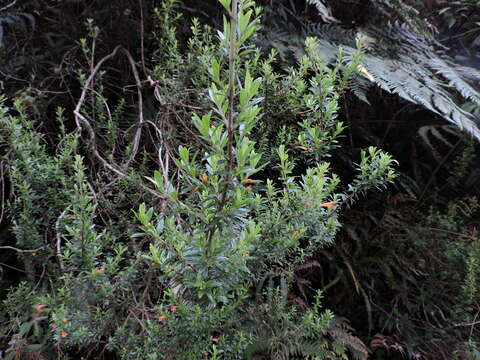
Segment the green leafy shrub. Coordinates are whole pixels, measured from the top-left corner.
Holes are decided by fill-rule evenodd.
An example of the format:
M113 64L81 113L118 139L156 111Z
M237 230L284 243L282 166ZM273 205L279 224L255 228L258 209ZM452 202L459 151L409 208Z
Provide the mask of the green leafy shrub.
M46 275L36 278L35 268L31 268L32 279L10 291L2 311L2 332L7 334L5 359L81 356L96 359L95 352L108 352L122 359L202 359L287 358L366 359L368 352L361 340L353 336L347 324L320 306L319 295L311 307L301 307L290 298L295 267L309 259L321 249L332 244L340 227L339 212L371 188L383 188L395 178L391 156L373 147L361 152L355 178L344 186L327 161L337 147L344 126L337 118L341 90L358 67L363 53L360 48L349 58L342 57L331 67L318 56L318 40L308 38L305 57L285 74L273 71L274 53L266 57L252 44L259 28L261 10L252 1L220 0L226 12L223 28L214 39L210 31L193 22L193 37L185 54L181 53L174 32L173 0L166 2L156 11L163 32L158 34L162 52L153 56L158 62L149 77L162 111L182 124L182 131L167 130L162 122L148 122L159 134L158 161L152 175L149 165L148 143L143 146L143 160L135 159L140 152L141 129L120 156L101 157L91 123L109 118L100 75L89 109L80 101L75 112L78 133L85 129L91 138L85 143L61 130L59 151L49 154L33 124L25 117L1 113L7 132L3 135L13 149L9 152L12 186L19 194L14 203L23 210L11 213L17 245L29 249L41 245ZM266 125L274 128L267 135L277 140L264 159L259 146ZM102 180L103 170L89 166L80 154L87 149L93 150L93 158L110 171ZM79 75L84 87L81 100L97 74ZM190 86L196 86L186 107L180 95L191 91ZM189 60L195 63L197 75L187 78ZM112 133L119 116L111 117L107 135ZM276 119L292 116L278 127ZM143 182L144 175L155 188L148 188ZM19 237L26 231L37 231L31 236ZM136 198L126 205L122 196ZM32 225L46 214L46 221ZM31 261L21 258L25 267ZM148 121L140 121L139 130ZM131 223L133 203L135 219ZM180 117L187 113L191 120Z

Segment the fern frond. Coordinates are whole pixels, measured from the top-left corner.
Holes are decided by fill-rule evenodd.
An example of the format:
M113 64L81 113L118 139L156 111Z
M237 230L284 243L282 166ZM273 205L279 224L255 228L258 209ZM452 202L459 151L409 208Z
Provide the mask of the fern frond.
M20 27L23 31L27 31L29 23L33 31L35 27L36 22L34 17L30 14L23 12L8 12L0 16L0 46L2 45L3 37L5 32L4 29L5 25L9 25L15 27Z
M480 105L480 95L479 90L475 89L472 85L467 82L462 72L458 71L456 64L451 61L442 59L438 57L430 60L429 65L439 74L446 78L449 82L449 86L457 90L465 99L470 100Z
M443 52L444 47L436 41L426 23L422 22L420 17L415 15L415 10L405 5L400 0L380 0L371 5L378 11L387 14L397 13L397 17L390 15L385 23L368 25L358 31L372 39L375 46L366 51L363 65L365 70L350 80L349 87L360 100L368 102L366 94L369 86L375 85L386 91L397 95L407 101L418 105L442 117L459 128L480 139L480 119L474 114L466 111L460 107L462 98L480 105L480 90L476 84L480 76L480 71L456 64L454 60ZM337 60L338 46L342 46L345 55L349 56L354 51L356 31L343 28L334 23L326 24L308 24L301 34L305 36L318 36L318 51L325 61L333 63ZM291 50L302 45L296 35L286 34L276 37L277 43L284 43ZM328 0L308 0L309 4L315 5L321 13L328 6ZM291 51L301 56L303 51Z
M356 75L349 80L349 88L356 97L360 100L370 105L370 102L368 101L367 94L368 91L372 85L370 81L362 76Z
M307 0L307 3L316 7L319 12L319 13L323 20L327 23L334 23L339 21L332 16L330 8L326 5L325 5L324 1L320 0Z
M359 338L352 335L351 333L352 329L347 323L345 319L339 318L337 317L329 324L327 332L332 339L334 343L334 350L339 354L347 350L354 360L366 360L368 357L368 351L366 346Z
M479 120L469 113L460 108L456 101L455 96L446 90L447 85L456 90L468 99L475 101L480 100L480 94L458 72L442 70L445 78L450 78L448 85L436 75L435 69L429 69L428 64L436 60L441 61L440 56L432 52L429 58L423 56L424 64L405 55L397 59L391 59L371 54L365 55L364 62L365 66L375 79L375 84L386 91L399 95L403 99L421 106L441 116L463 130L480 139Z
M301 340L291 346L288 350L289 358L299 358L297 359L314 358L323 359L327 357L330 353L325 343L317 341L309 340Z

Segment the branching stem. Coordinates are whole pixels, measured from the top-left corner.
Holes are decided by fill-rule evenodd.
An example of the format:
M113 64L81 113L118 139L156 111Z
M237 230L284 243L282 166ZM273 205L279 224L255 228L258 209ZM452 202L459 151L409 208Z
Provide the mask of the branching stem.
M228 165L225 182L220 199L218 210L219 214L226 204L228 194L228 190L231 186L234 157L234 148L235 112L234 106L235 96L236 61L238 56L237 35L238 9L238 0L232 0L232 7L230 29L230 37L228 41L228 58L229 66L228 70L229 74L228 93L228 106L226 118L227 122L228 146ZM207 252L210 248L212 238L218 227L218 224L214 224L209 231L207 237Z

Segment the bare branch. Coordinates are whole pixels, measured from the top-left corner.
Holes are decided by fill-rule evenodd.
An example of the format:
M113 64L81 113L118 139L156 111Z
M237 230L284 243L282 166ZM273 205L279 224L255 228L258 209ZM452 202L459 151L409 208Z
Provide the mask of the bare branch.
M85 101L86 95L98 71L104 63L115 56L119 50L123 50L127 55L127 56L133 63L133 60L129 53L120 46L116 46L112 52L101 59L93 69L90 74L85 83L81 95L73 112L74 114L77 127L77 132L81 132L84 128L87 130L91 143L91 149L94 156L108 169L117 175L124 178L128 178L130 177L116 166L110 163L102 157L97 148L96 143L96 135L89 121L81 113L81 108ZM141 183L141 188L155 196L165 200L171 199L170 197L162 194L159 194ZM136 77L137 87L140 82L136 68L134 70L134 76ZM135 139L139 140L141 134L138 129ZM140 122L143 126L143 109L140 118ZM138 87L139 101L141 100L141 92ZM143 108L142 102L140 107Z
M45 248L43 247L45 246L40 247L36 249L20 249L15 247L9 246L0 246L0 249L6 249L15 251L21 253L34 253L39 251Z
M17 2L19 0L14 0L13 2L7 5L2 8L0 8L0 12L5 11L10 8L14 6Z
M128 50L121 48L128 59L132 69L136 83L137 89L138 100L139 116L139 125L136 132L133 143L133 147L131 155L125 164L125 166L128 166L130 162L134 159L138 151L141 136L142 126L144 122L143 109L143 99L141 90L142 86L136 66L134 61L130 53Z

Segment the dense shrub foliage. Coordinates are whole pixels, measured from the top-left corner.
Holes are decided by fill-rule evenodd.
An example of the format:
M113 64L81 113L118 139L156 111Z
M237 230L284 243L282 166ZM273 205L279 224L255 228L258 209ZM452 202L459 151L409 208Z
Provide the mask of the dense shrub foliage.
M35 352L40 356L65 353L70 349L108 349L124 359L190 358L241 358L263 353L284 357L295 355L342 358L348 351L357 358L366 358L366 347L326 310L321 310L319 295L312 309L299 311L287 298L295 266L311 258L318 249L333 242L339 227L338 212L370 187L382 187L394 178L391 157L372 147L361 153L357 176L342 190L339 178L330 171L327 160L343 128L337 117L339 93L361 58L360 49L351 60L341 58L332 68L318 57L316 39L307 39L306 54L297 66L284 74L274 72L275 52L264 58L249 39L256 34L261 10L251 2L221 1L227 13L222 31L214 37L196 22L186 55L180 52L171 20L172 3L165 3L157 12L163 32L158 41L164 56L159 58L151 77L161 102L175 105L190 85L199 105L186 126L195 138L173 150L174 142L161 136L161 124L149 123L159 134L156 145L160 168L147 178L153 187L141 181L143 170L135 167L145 121L140 110L138 127L118 166L98 154L95 123L107 122L106 137L114 136L115 121L102 94L102 75L95 69L88 77L80 74L84 89L75 112L77 133L60 133L56 152L50 155L28 112L17 102L17 116L3 109L4 137L8 142L12 184L15 198L10 210L19 259L32 279L9 291L4 314L10 340L5 355L8 359ZM276 109L284 116L298 116L296 128L286 132L285 127L267 163L253 138L259 122L274 123L269 119L262 119L262 109L271 107L268 94L276 94ZM90 148L114 174L110 184L98 179L92 185L87 177L79 134L90 133ZM143 201L133 214L101 193L114 181L122 193L125 185L144 193ZM86 39L81 42L86 56L92 54L98 30L90 23L91 49ZM192 64L188 59L200 60L191 79L176 77ZM300 149L307 167L296 171L293 154ZM81 103L88 89L93 93L90 107ZM112 216L98 214L108 201ZM50 280L33 278L40 268ZM58 122L62 125L62 110L58 111ZM278 336L268 334L275 326ZM43 233L55 235L45 239ZM25 307L16 307L19 300Z
M420 359L478 359L480 352L478 344L479 244L476 222L478 203L472 194L445 196L441 191L471 187L477 178L471 168L476 156L475 143L454 132L431 126L419 133L439 163L433 168L418 169L414 174L430 173L425 182L394 170L398 164L389 153L379 149L375 133L359 136L362 146L352 145L358 129L349 118L348 92L365 72L368 41L360 35L353 46L337 48L324 59L324 39L306 36L294 62L278 53L279 43L265 44L269 28L262 28L264 11L271 15L272 5L262 8L250 0L219 0L211 9L213 23L205 26L198 18L184 19L180 7L190 15L204 14L174 0L125 8L119 17L142 22L137 47L109 45L106 30L92 19L85 21L83 37L65 53L56 71L70 98L55 99L53 94L30 86L14 93L14 84L0 101L2 200L1 218L8 226L1 229L0 268L5 274L0 283L0 357L6 359L377 359L401 357ZM10 40L3 24L17 25L20 33L34 30L35 18L13 5L0 21L0 39ZM4 60L0 69L12 77L20 76L27 65ZM442 159L437 143L450 145L453 137L457 142ZM14 50L10 45L2 47L2 56ZM327 10L322 1L313 1L316 8ZM447 159L453 164L449 171L442 168ZM436 184L442 174L446 185Z

